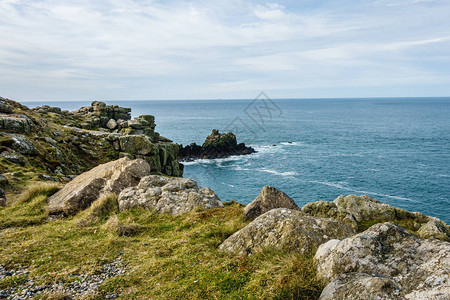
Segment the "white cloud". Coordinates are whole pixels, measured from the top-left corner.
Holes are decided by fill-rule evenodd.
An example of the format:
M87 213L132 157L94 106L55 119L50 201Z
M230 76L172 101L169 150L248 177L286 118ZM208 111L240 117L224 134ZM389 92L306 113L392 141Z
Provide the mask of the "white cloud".
M448 83L450 23L448 19L450 5L443 1L398 1L394 2L376 1L359 4L352 2L339 6L319 1L310 6L303 4L282 5L275 3L260 4L242 0L218 1L155 1L111 0L62 2L53 0L5 0L0 2L0 34L2 41L0 52L0 89L5 96L26 99L40 95L48 99L72 99L81 95L87 98L97 95L107 98L127 97L132 98L220 98L225 93L234 97L265 89L297 91L303 88L344 86L389 85L393 82L403 85ZM386 5L390 3L398 4L395 9ZM442 63L430 64L431 59Z

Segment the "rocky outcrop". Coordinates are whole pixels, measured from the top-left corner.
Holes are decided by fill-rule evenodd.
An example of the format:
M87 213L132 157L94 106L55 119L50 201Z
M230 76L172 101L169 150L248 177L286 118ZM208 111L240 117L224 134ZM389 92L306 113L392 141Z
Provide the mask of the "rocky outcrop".
M320 246L314 258L316 262L319 276L329 282L328 286L324 289L320 299L446 299L450 294L450 243L433 239L421 239L393 223L380 223L359 234L340 241L332 240Z
M242 229L232 235L219 246L220 250L240 255L248 255L262 250L268 248L293 251L300 253L309 254L314 253L319 245L331 239L340 239L351 236L356 232L348 225L336 220L312 217L305 214L301 211L281 208L271 210L257 218Z
M141 207L151 209L161 213L182 214L197 209L223 208L223 204L215 193L210 188L200 188L194 180L185 178L171 178L155 175L143 177L137 186L124 189L119 196L119 208L123 210L136 207Z
M19 114L10 114L8 115L4 114L0 114L0 130L8 132L17 133L29 133L34 129L34 125L31 119L26 116L27 115Z
M33 169L37 174L55 177L59 180L64 181L71 176L87 171L100 164L115 160L125 156L131 159L142 158L150 164L152 173L174 176L182 176L184 166L177 161L177 155L181 147L155 132L155 118L150 115L139 116L131 120L131 109L96 101L90 105L73 112L46 105L30 109L12 100L0 98L0 157L12 163L0 165L0 173L4 173L16 171L23 167L23 171L28 172Z
M97 166L91 170L80 175L67 184L55 194L49 198L49 202L48 209L51 214L58 214L62 213L66 215L70 215L86 208L102 194L113 193L119 194L123 189L137 185L141 178L150 174L150 166L142 159L131 160L126 157L121 159Z
M425 216L409 212L403 209L397 208L385 203L383 203L366 195L359 196L353 195L349 195L347 196L340 196L333 201L338 208L344 209L352 215L355 219L358 222L378 220L388 221L409 218L417 218L419 219Z
M440 220L435 218L430 218L430 220L426 223L422 225L416 233L420 238L436 238L441 240L450 242L450 231L447 224Z
M187 161L201 158L202 159L207 159L224 158L235 155L244 155L253 153L256 151L250 147L246 147L244 143L237 144L236 136L231 132L225 134L221 134L217 129L214 129L211 134L205 140L202 146L200 146L194 143L186 146L180 150L179 157L183 160L187 160Z
M322 201L307 203L302 209L302 211L312 216L323 217L331 217L342 221L361 231L366 229L372 224L390 221L401 224L411 231L416 233L419 237L426 238L435 238L443 240L450 241L450 227L445 222L433 217L426 216L418 212L412 212L383 203L366 195L358 196L352 194L347 196L340 196L332 202Z
M322 201L318 201L316 202L312 202L304 205L301 210L305 213L312 216L327 218L333 218L341 221L355 228L359 227L354 217L346 210L342 208L337 206L334 202Z
M278 208L285 208L290 209L299 210L299 208L295 202L289 196L273 187L269 186L264 186L260 194L249 204L245 207L243 215L244 219L252 221L259 216L273 209Z

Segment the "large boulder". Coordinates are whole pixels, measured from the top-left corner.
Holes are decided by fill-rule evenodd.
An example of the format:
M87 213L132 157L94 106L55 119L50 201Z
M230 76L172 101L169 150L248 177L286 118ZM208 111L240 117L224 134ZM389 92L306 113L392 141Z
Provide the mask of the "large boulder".
M317 265L319 277L329 282L322 294L321 299L446 299L450 294L450 243L434 239L421 239L393 223L380 223L359 234L340 241L330 241L320 246L314 258ZM359 293L366 287L372 296L366 293Z
M11 146L11 148L24 155L31 155L33 156L38 154L38 151L36 147L33 142L29 140L26 136L19 134L7 134L5 135L10 136L13 142Z
M440 220L435 218L431 218L428 222L421 226L419 230L417 231L417 235L421 238L435 238L446 241L450 242L450 231L447 224Z
M91 170L80 175L64 186L65 187L49 198L49 203L48 207L51 214L65 213L68 216L86 208L102 194L111 193L119 194L123 189L137 185L141 178L150 174L150 167L147 162L141 159L131 160L125 157L118 160L97 166Z
M2 114L0 112L0 129L3 131L7 131L17 133L29 133L33 130L34 126L34 125L31 119L25 115L19 114L8 115Z
M283 250L289 250L301 253L308 254L314 253L318 246L331 239L338 239L351 236L355 233L354 229L350 226L339 221L332 219L318 218L309 216L298 210L280 208L273 209L257 218L242 229L231 236L221 244L219 248L223 251L241 255L248 255L262 250L266 248L273 248Z
M243 215L245 219L251 221L263 214L273 209L278 208L286 208L290 209L299 210L299 208L295 202L286 194L280 191L273 187L269 186L264 186L260 194L249 204L245 208Z
M358 223L363 222L377 220L388 221L408 218L415 219L425 216L415 213L409 212L403 209L394 207L388 204L381 202L366 195L359 196L353 195L349 195L347 196L340 196L333 201L338 208L344 209L353 216Z
M342 208L337 206L334 202L322 201L317 201L315 202L308 203L303 206L301 210L305 213L312 216L319 217L328 218L332 218L337 219L357 229L358 225L354 217L346 210Z
M156 175L151 175L143 178L137 186L124 189L119 196L119 208L123 210L137 207L141 207L151 209L161 213L182 214L197 209L222 208L223 205L218 196L209 188L200 188L194 180L185 178L172 178Z

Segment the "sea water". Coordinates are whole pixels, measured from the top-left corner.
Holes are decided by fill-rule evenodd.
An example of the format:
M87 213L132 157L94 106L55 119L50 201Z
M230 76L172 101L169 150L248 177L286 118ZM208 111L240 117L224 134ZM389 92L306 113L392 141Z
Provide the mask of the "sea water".
M184 177L194 178L200 185L212 188L223 201L233 200L246 204L252 201L260 192L263 186L270 185L288 194L301 206L308 202L323 200L331 201L340 195L355 194L366 194L381 201L412 211L418 211L450 222L450 98L393 98L371 99L292 99L272 100L266 97L261 97L255 100L208 100L150 101L104 101L108 103L132 108L132 115L150 114L156 117L157 131L162 135L184 145L194 142L200 145L213 129L235 132L238 142L244 142L258 151L254 154L214 160L201 160L185 163ZM71 110L91 104L88 102L49 102L41 101L24 103L31 107L45 104Z

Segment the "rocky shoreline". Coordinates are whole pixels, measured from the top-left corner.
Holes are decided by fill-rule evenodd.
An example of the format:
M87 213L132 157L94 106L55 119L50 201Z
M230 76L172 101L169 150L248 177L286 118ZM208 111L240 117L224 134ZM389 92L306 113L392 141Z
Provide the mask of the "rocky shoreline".
M194 180L181 177L183 167L176 159L219 158L231 155L251 153L255 150L238 143L233 133L222 134L215 129L202 146L192 145L183 148L156 133L153 116L141 116L132 120L128 109L96 102L75 112L62 111L58 108L42 107L31 110L11 100L0 99L0 158L3 176L0 181L6 192L0 195L5 210L28 206L43 213L37 224L64 224L70 221L77 230L85 229L95 236L99 230L105 233L112 246L121 238L123 243L132 243L126 237L148 230L151 234L145 245L160 242L153 236L166 230L173 230L170 234L189 229L197 222L202 223L213 213L212 232L205 235L207 239L217 239L210 246L217 255L244 260L267 252L284 253L289 256L313 257L316 278L325 284L318 299L450 299L450 226L437 218L391 206L365 195L338 196L334 201L320 201L308 203L301 208L287 194L267 185L254 200L243 208L237 202L233 213L242 226L233 226L225 233L218 231L228 220L217 221L229 209L210 188L199 186ZM73 298L95 295L98 288L109 279L127 274L125 260L120 256L114 260L103 264L101 273L76 275L68 282L53 282L47 285L35 285L36 278L30 277L27 265L14 269L0 265L0 297L8 299L25 299L53 293ZM49 177L65 185L49 190L42 188L23 196L14 196L14 190L20 188L19 181L33 180L40 183ZM179 218L197 214L195 222L190 219L176 226L161 226L151 229L151 222L161 216ZM166 259L175 251L165 244L158 249L153 261ZM177 248L188 247L187 237L202 236L203 232L193 231L175 242ZM130 221L125 225L116 215L123 214L122 220L131 219L135 211L137 221L146 222L147 227ZM107 290L102 295L108 299L120 297L120 293ZM5 232L14 235L17 229L4 226ZM138 217L150 210L149 219L142 220ZM245 266L239 266L237 273L245 270ZM14 197L20 197L21 201L12 201Z

